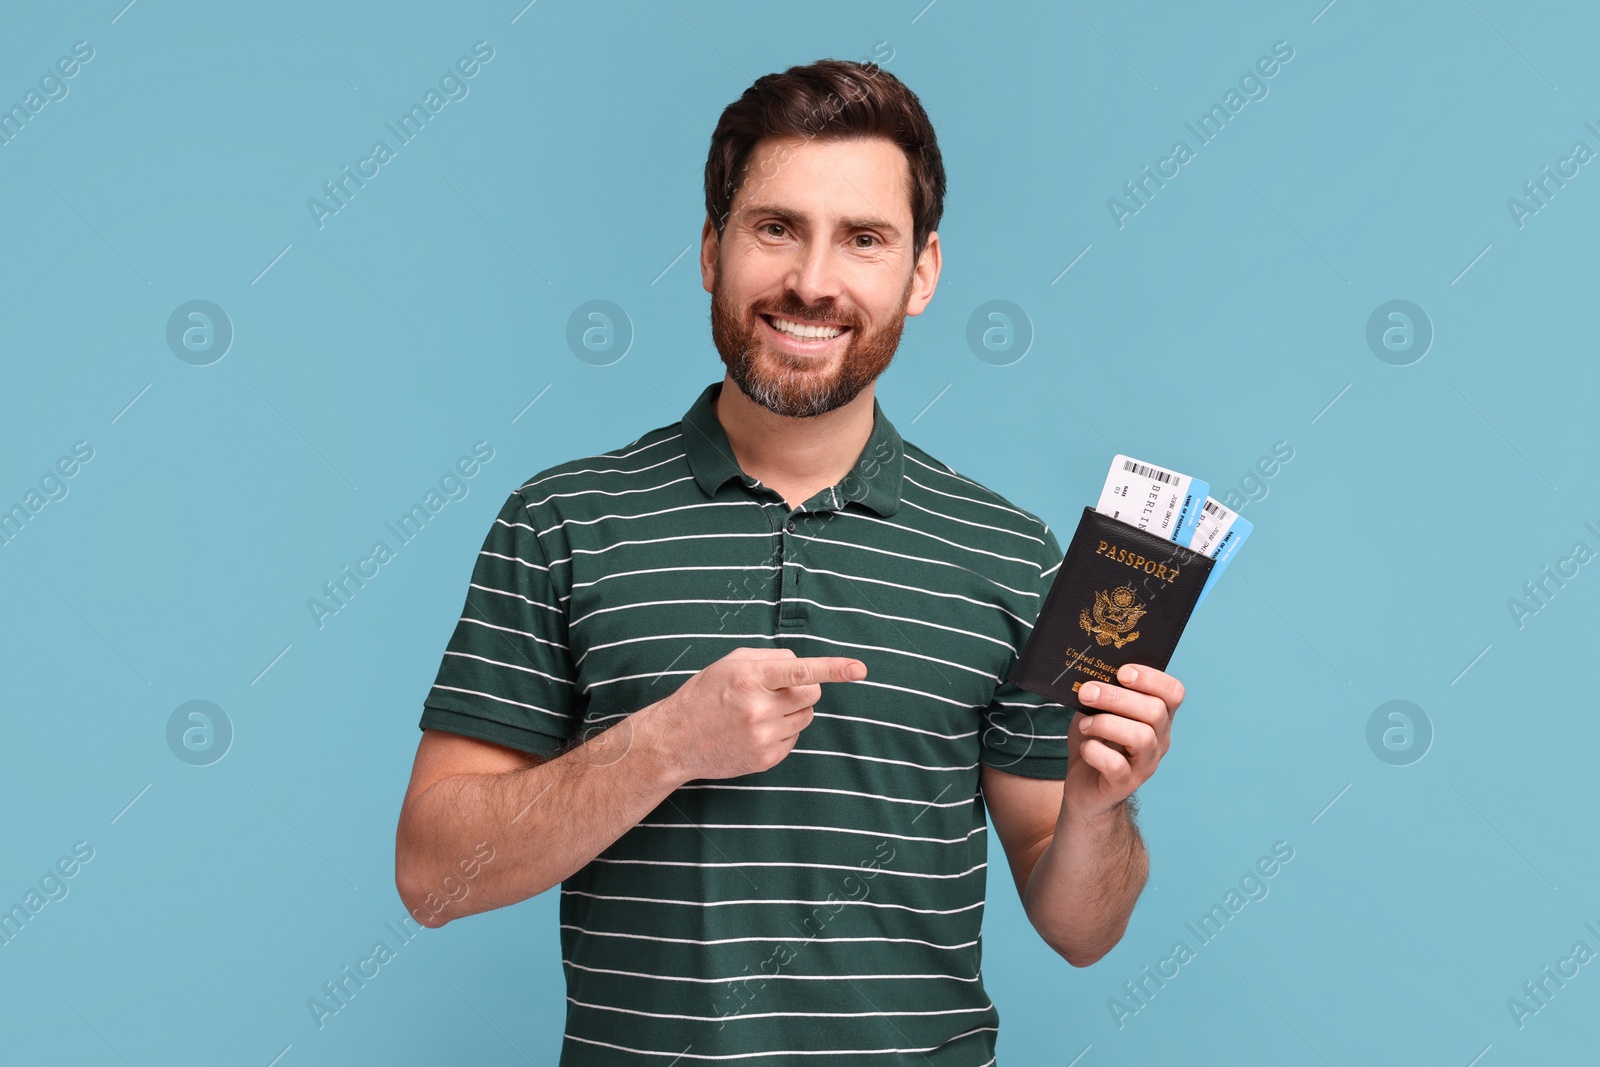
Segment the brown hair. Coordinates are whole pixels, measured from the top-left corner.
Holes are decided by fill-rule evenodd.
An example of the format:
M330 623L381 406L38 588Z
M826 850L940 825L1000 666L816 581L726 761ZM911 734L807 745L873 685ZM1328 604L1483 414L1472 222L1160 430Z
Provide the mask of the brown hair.
M826 59L758 78L738 99L724 109L712 136L705 172L706 211L720 238L737 191L748 176L750 152L764 137L797 135L829 141L885 136L905 152L910 166L914 262L940 221L947 182L933 127L918 99L897 77L873 63Z

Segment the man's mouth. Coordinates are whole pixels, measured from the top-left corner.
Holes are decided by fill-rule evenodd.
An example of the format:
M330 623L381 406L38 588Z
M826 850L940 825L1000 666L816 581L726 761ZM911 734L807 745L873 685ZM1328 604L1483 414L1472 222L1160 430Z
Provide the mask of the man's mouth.
M815 324L799 322L775 315L762 314L760 318L769 326L776 335L804 349L818 349L827 347L829 343L850 332L850 327L832 323Z

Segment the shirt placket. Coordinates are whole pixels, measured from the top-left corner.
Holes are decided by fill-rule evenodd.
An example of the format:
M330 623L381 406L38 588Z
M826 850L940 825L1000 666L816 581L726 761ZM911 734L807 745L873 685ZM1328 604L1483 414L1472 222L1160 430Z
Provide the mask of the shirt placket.
M816 524L824 521L827 513L838 507L839 498L836 487L830 487L791 511L778 493L768 487L757 485L747 479L746 483L760 500L772 534L771 559L775 573L776 626L774 632L779 637L787 633L807 632L812 624L808 605L800 600L804 574L800 567L790 567L785 564L800 556L802 547L810 547L802 539L808 536L807 519Z

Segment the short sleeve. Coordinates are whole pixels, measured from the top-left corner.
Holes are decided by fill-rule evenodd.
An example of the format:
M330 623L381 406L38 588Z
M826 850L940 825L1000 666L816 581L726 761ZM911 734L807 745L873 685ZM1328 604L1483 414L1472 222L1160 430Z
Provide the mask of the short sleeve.
M453 631L434 682L425 699L419 727L457 733L543 756L556 755L572 737L582 716L568 640L566 606L562 598L562 582L556 580L521 491L513 491L495 519L474 565L463 612Z
M1067 769L1067 731L1075 710L1023 689L1008 681L1001 681L983 715L980 757L982 763L1000 770L1027 777L1064 780ZM1054 533L1046 526L1042 545L1037 601L1029 601L1028 616L1035 620L1063 562L1064 553ZM1022 639L1031 632L1031 622Z

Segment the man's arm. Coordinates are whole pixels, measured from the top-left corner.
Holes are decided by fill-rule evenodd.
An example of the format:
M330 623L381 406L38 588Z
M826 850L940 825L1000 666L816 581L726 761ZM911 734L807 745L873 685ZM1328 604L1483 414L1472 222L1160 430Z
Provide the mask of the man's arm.
M1149 859L1136 825L1134 791L1151 776L1170 745L1170 720L1184 696L1178 679L1149 667L1124 666L1117 676L1128 688L1100 683L1095 691L1080 692L1080 699L1097 712L1075 714L1068 731L1068 770L1065 782L1016 776L986 765L980 771L983 792L1028 917L1043 939L1073 966L1086 967L1104 956L1122 937L1148 875Z
M680 784L652 735L652 705L549 760L481 740L436 730L423 730L396 833L396 886L409 912L425 926L438 927L456 918L508 905L542 893L580 869L642 819Z
M692 676L676 691L549 760L446 732L424 730L396 833L396 886L410 913L426 926L441 926L455 918L508 905L542 893L588 864L683 784L698 779L725 779L764 771L785 758L812 717L824 683L865 678L866 664L849 657L800 657L787 648L737 648Z

